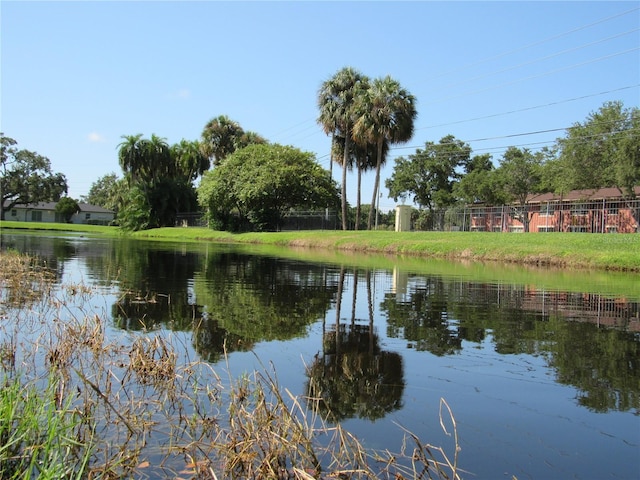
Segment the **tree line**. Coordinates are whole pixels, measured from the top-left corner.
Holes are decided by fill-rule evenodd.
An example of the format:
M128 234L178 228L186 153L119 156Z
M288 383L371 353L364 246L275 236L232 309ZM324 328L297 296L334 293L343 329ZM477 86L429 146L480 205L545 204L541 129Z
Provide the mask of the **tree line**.
M321 83L317 95L318 123L332 139L330 170L321 169L314 154L289 146L273 144L256 132L245 131L239 123L222 114L206 123L198 141L183 140L173 145L153 133L149 139L140 134L123 136L117 152L122 177L113 172L96 180L82 201L116 211L118 225L132 230L175 225L179 212L203 211L213 228L229 230L277 230L284 216L291 210L340 209L342 229L376 228L379 212L376 204L381 186L380 172L393 146L411 140L417 114L415 97L390 76L373 79L348 66ZM565 136L537 152L515 146L508 147L496 165L490 154L473 155L470 146L450 133L436 142L428 141L412 155L396 158L391 176L383 181L391 199L414 202L424 223L434 210L444 210L465 204L513 205L512 213L528 227L527 199L534 193L553 192L561 195L575 189L615 187L627 198L634 198L634 186L640 185L640 115L638 107L626 108L620 101L611 101L568 129ZM50 161L37 153L18 148L15 140L1 135L0 194L3 214L17 205L59 200L67 218L78 208L75 200L64 197L68 189L64 174L51 171ZM375 173L371 204L361 205L361 176L369 170ZM348 205L346 181L348 170L357 172L356 207ZM333 180L333 162L342 169L340 185Z
M426 142L424 149L417 149L414 155L396 158L392 176L384 182L394 200L411 198L425 214L434 210L445 210L461 204L513 205L512 215L523 222L525 231L528 231L530 213L527 208L527 201L532 194L552 192L561 196L573 190L613 187L618 189L623 198L635 199L634 187L640 185L640 111L637 107L625 108L621 102L607 102L597 111L590 114L585 121L576 123L552 146L533 152L526 148L508 147L496 167L489 154L473 156L469 145L451 135L443 137L438 143ZM634 211L634 216L640 220L640 212Z

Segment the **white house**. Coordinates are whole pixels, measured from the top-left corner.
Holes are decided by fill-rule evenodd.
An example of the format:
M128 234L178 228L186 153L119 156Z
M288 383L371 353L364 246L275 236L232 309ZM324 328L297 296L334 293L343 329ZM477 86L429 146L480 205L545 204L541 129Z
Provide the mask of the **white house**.
M9 221L32 222L65 222L60 214L55 211L56 202L41 202L36 204L17 205L10 210L5 212L5 220ZM71 217L71 223L78 224L86 224L107 225L114 220L115 216L114 212L98 206L85 203L79 203L80 212L75 214Z

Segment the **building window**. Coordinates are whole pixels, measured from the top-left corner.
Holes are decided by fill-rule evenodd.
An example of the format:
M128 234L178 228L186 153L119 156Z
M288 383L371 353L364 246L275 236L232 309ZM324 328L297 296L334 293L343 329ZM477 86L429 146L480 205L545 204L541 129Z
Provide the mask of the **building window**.
M85 215L85 219L88 220L91 218L91 214L90 213L86 213Z
M583 216L587 216L588 212L586 205L580 204L576 204L572 209L572 215L575 216L581 217Z
M41 222L42 220L42 211L32 211L31 214L31 221L36 222Z
M555 227L551 226L538 226L538 232L551 232L555 231Z
M11 216L13 217L17 217L17 211L16 209L12 209L11 212Z

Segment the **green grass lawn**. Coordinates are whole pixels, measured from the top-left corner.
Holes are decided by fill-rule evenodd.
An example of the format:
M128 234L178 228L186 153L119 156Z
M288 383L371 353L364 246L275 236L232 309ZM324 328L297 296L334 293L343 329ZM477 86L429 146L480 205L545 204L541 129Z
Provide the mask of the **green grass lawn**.
M546 265L579 268L592 268L640 272L640 234L536 233L444 232L344 231L302 231L234 234L202 228L187 228L177 227L154 229L127 234L134 238L141 238L178 241L204 241L314 248L367 253L380 253L405 256L412 255L428 257L505 262L532 265ZM126 234L116 227L46 223L0 222L0 229L26 228L33 230L51 230L115 236Z
M253 243L286 246L295 246L393 254L410 255L530 264L640 271L640 235L626 234L533 233L529 234L474 232L452 232L328 231L310 231L232 234L197 228L164 228L135 233L138 237L243 243Z

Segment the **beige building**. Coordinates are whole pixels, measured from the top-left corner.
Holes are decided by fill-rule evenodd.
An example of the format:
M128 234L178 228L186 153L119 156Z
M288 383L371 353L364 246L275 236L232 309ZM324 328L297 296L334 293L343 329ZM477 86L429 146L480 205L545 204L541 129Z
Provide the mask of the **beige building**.
M17 205L13 208L5 212L5 220L9 221L32 222L55 222L59 223L64 222L61 215L55 211L56 202L41 202L36 204ZM98 206L85 203L79 203L80 211L71 217L71 223L80 224L108 225L114 220L115 216L114 212Z

